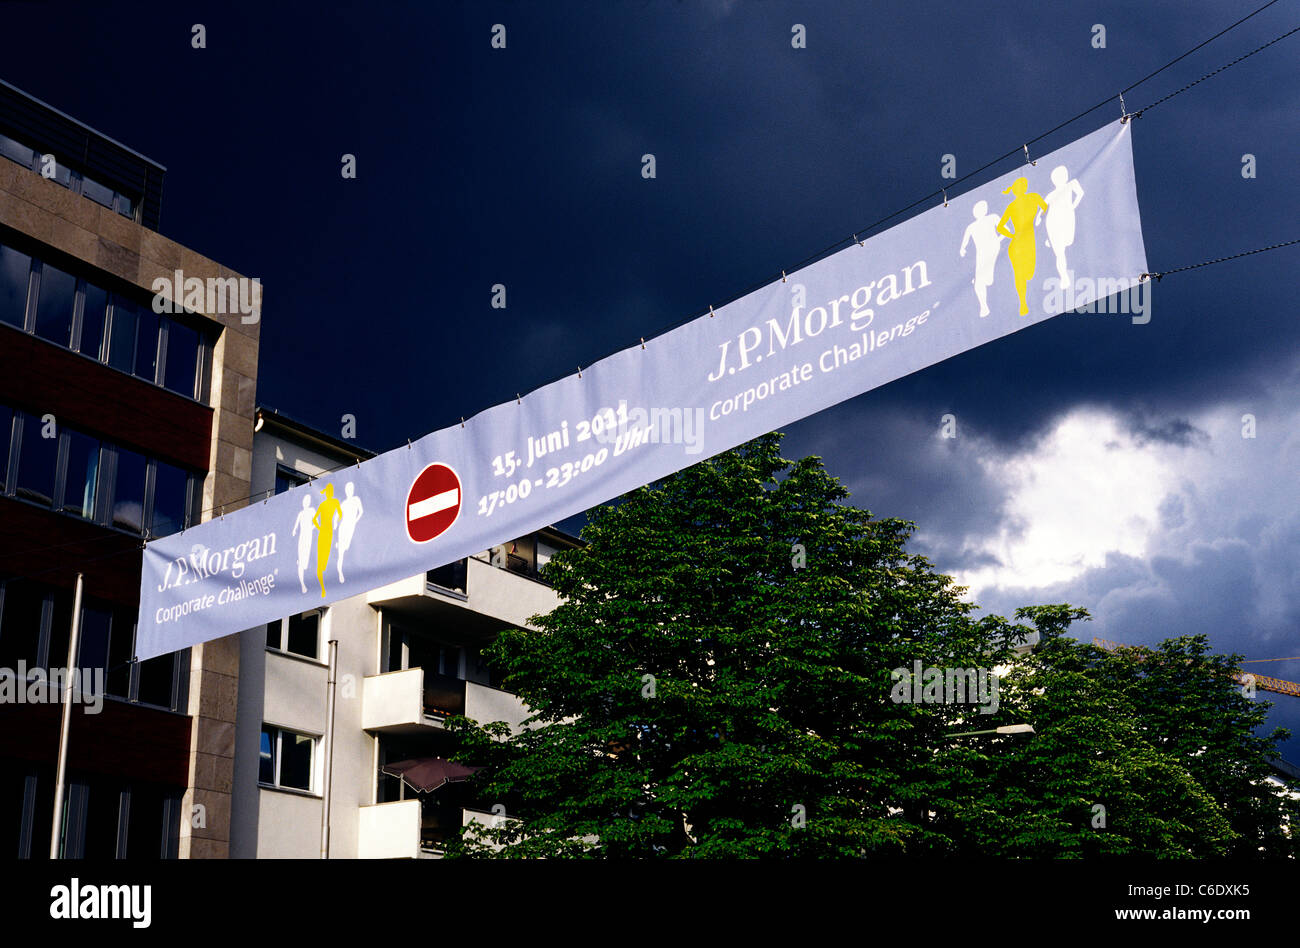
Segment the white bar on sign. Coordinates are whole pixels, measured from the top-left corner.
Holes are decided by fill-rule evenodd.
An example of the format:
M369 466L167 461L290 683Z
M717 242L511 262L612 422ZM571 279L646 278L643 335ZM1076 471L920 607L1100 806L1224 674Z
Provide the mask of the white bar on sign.
M459 505L459 488L454 488L431 496L408 506L408 521L414 521Z

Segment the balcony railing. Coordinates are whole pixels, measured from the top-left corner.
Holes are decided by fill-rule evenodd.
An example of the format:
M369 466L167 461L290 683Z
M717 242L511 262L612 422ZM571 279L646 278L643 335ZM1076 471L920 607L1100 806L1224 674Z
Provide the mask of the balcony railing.
M430 674L426 670L423 697L423 708L426 715L441 717L465 714L466 681L449 676L437 674Z
M467 559L462 559L426 572L426 584L462 594L468 596L467 581L468 563Z

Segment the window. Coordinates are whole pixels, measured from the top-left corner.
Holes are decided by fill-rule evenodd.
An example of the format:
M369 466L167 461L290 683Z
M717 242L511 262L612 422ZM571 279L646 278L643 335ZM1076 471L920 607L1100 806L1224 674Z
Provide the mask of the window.
M115 191L82 174L81 185L81 193L88 198L111 210L114 206Z
M153 537L166 536L184 529L186 525L186 516L189 505L188 500L189 476L184 470L156 460L154 491L150 531Z
M116 468L112 506L112 526L136 533L142 532L145 488L146 463L143 456L127 449L116 448Z
M32 149L4 135L0 135L0 153L11 160L29 169L33 166L34 153Z
M31 257L7 246L0 245L0 320L20 328L24 328L31 266Z
M141 535L154 537L170 535L198 521L202 475L66 428L60 432L53 421L47 422L0 404L0 492L99 524Z
M39 648L44 612L45 598L44 591L35 583L24 580L11 580L5 584L0 602L0 667L15 669L19 661L24 661L33 668L39 664Z
M208 336L197 327L155 314L152 309L117 295L78 276L0 244L0 320L65 348L69 348L193 400L207 401L211 350ZM32 286L36 287L33 323L27 324L27 311Z
M303 656L315 660L319 660L319 631L321 612L316 609L268 624L267 648Z
M108 292L93 284L87 283L84 288L84 299L81 331L78 351L96 360L100 360L105 327Z
M294 789L311 792L313 766L315 755L316 738L268 725L263 725L259 755L259 783L270 786Z
M140 703L171 709L178 709L182 703L177 676L176 652L149 659L139 664L137 694L136 700Z
M107 360L109 365L124 372L132 372L134 361L136 329L136 309L131 303L115 296L113 302L108 343Z
M81 669L107 669L111 626L111 612L102 608L85 607L82 611L81 628L78 646L78 655L77 666Z
M53 502L58 445L58 438L53 423L45 424L35 417L26 416L20 432L20 447L17 473L15 478L16 496L48 506Z
M77 278L48 264L43 264L41 269L34 332L39 336L66 348L71 342L72 320Z
M151 310L137 308L137 337L134 370L134 375L152 384L157 378L157 366L159 346L159 317Z
M277 466L276 473L275 494L281 494L295 487L308 483L310 479L307 475L282 466Z
M163 384L167 389L193 399L196 393L196 382L200 343L199 333L194 329L171 320L164 320L166 326L165 367Z
M95 519L100 449L99 441L78 432L69 431L62 434L67 444L62 510L87 519Z

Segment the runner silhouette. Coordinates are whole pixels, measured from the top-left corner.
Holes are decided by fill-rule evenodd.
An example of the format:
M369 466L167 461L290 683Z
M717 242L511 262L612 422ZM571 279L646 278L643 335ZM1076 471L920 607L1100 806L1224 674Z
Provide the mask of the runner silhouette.
M297 567L302 593L307 593L304 574L310 560L311 537L313 530L313 520L315 513L315 509L311 507L311 496L307 493L303 498L302 508L297 515L291 535L298 536Z
M967 243L973 240L976 252L976 274L973 280L976 295L980 303L980 316L985 317L989 314L987 291L993 282L997 253L1003 238L997 231L998 217L988 213L988 203L982 200L974 204L973 213L974 221L965 229L959 255L966 256Z
M345 486L345 498L341 503L341 521L340 525L338 559L337 567L339 580L341 584L345 582L343 574L343 564L344 554L350 547L357 523L364 512L360 498L354 495L354 483L348 482Z
M337 522L342 517L342 508L339 500L334 497L332 484L327 484L321 492L326 498L318 507L312 522L317 529L317 574L321 589L322 598L327 597L323 579L327 565L333 538L333 532Z
M1083 189L1077 180L1070 179L1068 169L1063 165L1055 168L1050 175L1054 189L1046 195L1045 200L1048 207L1045 222L1048 237L1047 245L1053 250L1061 288L1068 289L1072 283L1065 253L1073 243L1075 231L1075 210L1084 196Z
M1015 195L998 222L996 231L1010 238L1008 256L1012 265L1020 307L1020 315L1027 315L1029 311L1026 296L1028 282L1033 278L1036 268L1036 254L1034 231L1038 216L1049 209L1042 196L1034 192L1027 192L1027 179L1023 176L1016 179L1011 186L1001 192ZM1013 230L1006 227L1008 222L1012 225Z

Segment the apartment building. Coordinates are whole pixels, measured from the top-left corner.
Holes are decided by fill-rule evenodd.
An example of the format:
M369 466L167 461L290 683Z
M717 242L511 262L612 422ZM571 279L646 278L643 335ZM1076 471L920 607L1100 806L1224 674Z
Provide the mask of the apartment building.
M321 858L383 858L437 857L441 843L467 820L492 818L484 801L474 800L467 784L446 781L452 736L442 726L449 715L463 714L480 721L502 720L517 726L527 714L519 699L501 688L499 678L481 652L504 627L526 627L529 617L552 610L558 597L537 573L555 551L576 546L578 540L550 527L429 572L240 634L231 856ZM339 497L346 494L349 468L373 455L264 406L257 415L252 474L255 500L291 489L301 491L309 503L330 483ZM332 687L329 642L337 643Z
M98 713L73 712L70 730L68 787L60 823L60 856L110 858L223 857L228 854L239 644L235 636L141 663L132 662L143 542L242 506L249 496L260 314L232 307L226 294L185 293L174 275L211 287L251 286L239 274L159 233L165 167L6 83L0 82L0 670L23 686L66 664L76 576L85 577L77 666L102 673L106 696ZM0 704L0 849L20 857L44 858L50 850L60 713L58 704L18 702L11 691ZM163 312L154 307L157 279L168 281Z

